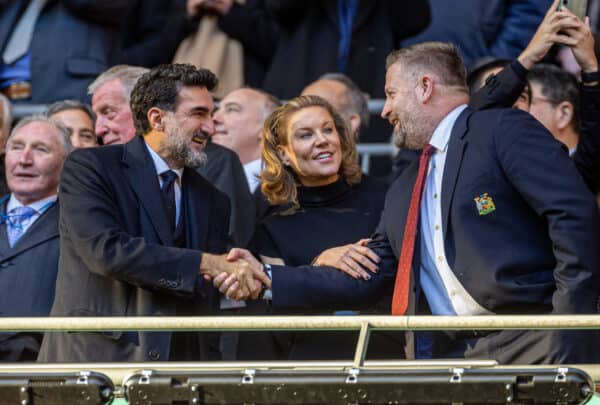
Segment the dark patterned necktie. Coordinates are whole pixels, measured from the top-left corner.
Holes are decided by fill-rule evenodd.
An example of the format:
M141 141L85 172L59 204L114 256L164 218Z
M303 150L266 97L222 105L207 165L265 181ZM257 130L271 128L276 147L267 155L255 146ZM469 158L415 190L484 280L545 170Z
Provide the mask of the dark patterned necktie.
M169 170L159 174L163 181L162 189L163 202L164 200L168 220L173 232L176 228L176 212L175 189L175 182L178 176L173 170Z

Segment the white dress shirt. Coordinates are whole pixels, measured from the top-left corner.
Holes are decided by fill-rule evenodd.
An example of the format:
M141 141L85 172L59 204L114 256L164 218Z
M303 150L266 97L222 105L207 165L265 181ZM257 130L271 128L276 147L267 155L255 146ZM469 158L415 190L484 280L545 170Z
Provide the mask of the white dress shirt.
M245 164L243 166L248 183L249 184L250 192L253 194L260 182L260 174L262 167L262 159L258 159Z
M177 174L177 178L174 185L174 190L176 206L176 222L178 225L180 216L181 202L181 181L183 169L171 169L161 156L156 153L146 142L145 144L152 158L159 182L161 189L163 185L163 181L160 175L166 171L173 170Z
M457 119L467 106L461 105L452 111L442 120L433 133L430 143L435 149L430 160L421 205L421 230L420 235L421 257L420 280L421 287L427 298L432 314L437 315L482 315L491 313L476 302L465 289L457 278L446 260L442 222L441 197L442 181L445 164L447 148L452 130Z
M37 219L57 200L57 194L44 198L33 203L26 205L36 211L29 218L25 218L21 224L23 230L22 234L25 234L26 232ZM11 194L8 202L6 208L6 213L9 214L15 208L24 206L21 202L20 203L14 195L15 194Z

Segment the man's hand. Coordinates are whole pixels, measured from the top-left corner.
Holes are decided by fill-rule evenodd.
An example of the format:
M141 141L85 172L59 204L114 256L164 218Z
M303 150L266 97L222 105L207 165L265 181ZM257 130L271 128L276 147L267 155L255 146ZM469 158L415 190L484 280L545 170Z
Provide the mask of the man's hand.
M381 259L370 249L367 246L369 239L362 239L356 243L328 249L322 252L315 260L313 264L317 266L328 266L337 268L341 270L356 279L362 278L368 281L371 277L368 271L376 273L378 269L377 265Z
M517 59L526 69L531 70L535 64L542 60L543 58L554 44L561 44L571 46L576 45L576 40L567 34L568 30L577 28L581 24L581 20L568 10L564 8L560 11L556 11L560 0L555 0L546 14L544 19L526 48Z
M228 286L232 289L226 295L231 298L237 300L242 300L251 297L256 297L260 292L262 287L262 283L266 277L270 286L270 281L262 270L262 266L249 252L245 251L242 253L235 252L239 249L234 249L227 255L214 255L203 252L200 268L200 273L208 280L212 279L214 285L216 277L222 274L226 275L228 279ZM239 257L232 256L232 251L239 256ZM258 285L254 278L259 280Z
M593 34L590 25L589 17L586 17L585 22L577 19L578 23L576 27L567 29L565 30L568 36L576 42L570 47L576 60L583 72L590 73L598 71L598 61L595 52L595 43Z
M262 264L256 260L252 254L246 250L233 248L226 257L227 261L238 265L247 270L242 277L228 272L222 272L213 277L213 285L221 291L227 297L237 300L243 300L249 298L256 299L262 290L263 283L267 288L271 288L271 281L268 276L264 273Z

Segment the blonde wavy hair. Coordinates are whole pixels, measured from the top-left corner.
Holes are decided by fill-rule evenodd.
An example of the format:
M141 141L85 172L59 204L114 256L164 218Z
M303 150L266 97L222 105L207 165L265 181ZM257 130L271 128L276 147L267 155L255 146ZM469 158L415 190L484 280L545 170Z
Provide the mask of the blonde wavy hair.
M294 98L284 105L276 109L266 120L263 127L262 146L262 156L264 167L261 173L261 190L269 202L274 205L279 205L290 203L297 205L297 187L301 184L293 167L285 165L278 152L278 146L287 146L291 140L288 131L290 117L302 109L316 106L325 109L333 119L334 125L340 138L342 158L338 174L350 185L358 184L361 180L362 173L358 162L358 156L354 139L344 120L324 98L311 95Z

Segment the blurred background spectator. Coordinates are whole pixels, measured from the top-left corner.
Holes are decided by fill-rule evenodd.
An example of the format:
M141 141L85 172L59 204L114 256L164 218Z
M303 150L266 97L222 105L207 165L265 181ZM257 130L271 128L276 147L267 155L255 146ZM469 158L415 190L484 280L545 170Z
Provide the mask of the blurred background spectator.
M306 85L328 72L341 72L349 76L361 90L368 93L371 97L383 97L385 71L381 68L390 50L398 47L401 40L416 34L425 28L429 22L429 7L426 1L361 0L328 0L309 2L298 0L266 0L267 7L281 27L281 34L276 44L264 44L274 49L274 53L271 64L264 81L264 89L281 98L288 99L297 96Z
M98 139L95 134L94 130L95 120L95 116L89 105L75 100L64 100L56 102L49 106L46 115L62 123L66 127L69 132L71 144L75 148L82 148L99 146Z
M150 68L162 64L171 62L179 44L186 34L187 22L185 7L185 0L130 0L134 4L126 18L127 23L124 27L122 55L119 59L119 63Z
M456 0L452 1L442 0L429 0L432 20L428 28L420 34L404 41L403 46L426 41L438 41L451 42L458 46L467 68L471 68L475 62L484 57L491 56L498 58L509 59L515 59L527 45L551 4L553 0Z
M219 86L215 93L220 97L244 85L255 87L262 87L263 79L271 59L274 44L277 40L279 33L278 25L266 10L263 0L187 0L188 36L180 45L174 58L174 62L191 63L200 67L205 67L216 73L220 80Z
M87 85L100 73L117 62L122 48L122 26L133 2L129 0L96 1L92 0L1 0L0 5L0 90L14 102L48 103L63 99L74 99L85 100Z
M6 181L4 159L5 161L5 145L11 129L12 121L12 115L11 104L7 97L0 93L0 195L6 195L9 191Z

